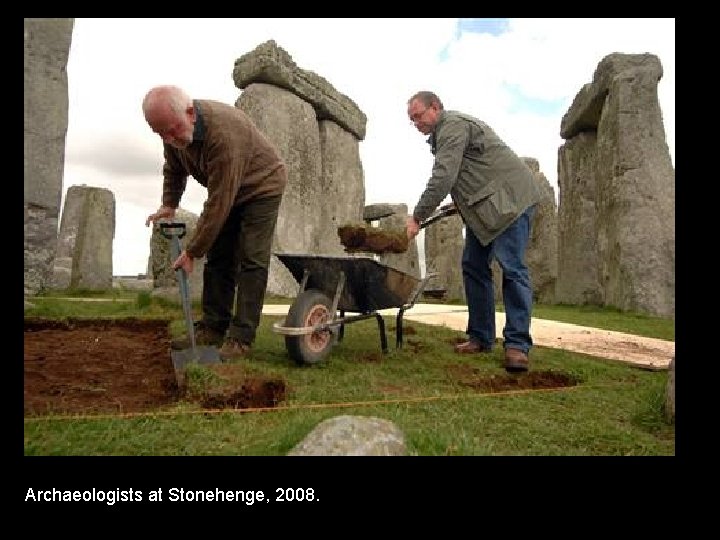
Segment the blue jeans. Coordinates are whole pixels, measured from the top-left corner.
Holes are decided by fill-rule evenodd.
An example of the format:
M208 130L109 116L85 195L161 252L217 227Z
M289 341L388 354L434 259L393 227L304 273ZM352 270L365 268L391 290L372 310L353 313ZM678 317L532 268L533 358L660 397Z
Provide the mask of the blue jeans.
M492 348L495 340L495 313L494 286L490 264L495 257L502 270L502 294L506 317L506 321L503 331L504 347L518 349L527 354L533 343L530 333L530 327L532 307L532 287L528 268L525 263L525 253L529 240L532 220L536 207L533 205L526 210L504 231L486 246L481 244L470 229L466 227L465 245L462 257L463 278L469 313L466 332L471 340L478 342L487 349Z

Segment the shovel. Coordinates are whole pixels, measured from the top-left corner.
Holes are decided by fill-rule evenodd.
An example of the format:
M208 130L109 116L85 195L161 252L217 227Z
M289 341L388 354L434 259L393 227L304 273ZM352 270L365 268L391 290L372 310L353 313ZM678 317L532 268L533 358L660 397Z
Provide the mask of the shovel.
M191 349L171 350L171 357L177 374L181 372L189 363L209 364L220 363L221 359L217 349L211 346L196 346L194 326L192 315L190 294L187 274L183 268L178 268L176 271L187 330L191 345ZM181 222L171 222L169 223L160 223L161 234L171 242L171 260L175 261L180 255L181 251L180 239L186 235L186 224Z

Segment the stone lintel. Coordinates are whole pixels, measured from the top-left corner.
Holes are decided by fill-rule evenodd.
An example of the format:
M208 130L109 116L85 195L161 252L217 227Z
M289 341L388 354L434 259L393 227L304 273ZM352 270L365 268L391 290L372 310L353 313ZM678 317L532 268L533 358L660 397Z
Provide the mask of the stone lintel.
M602 59L595 70L592 83L585 84L577 94L567 112L562 118L560 132L561 137L567 140L584 131L596 131L600 118L605 99L614 78L624 72L639 69L649 69L657 73L658 81L662 76L662 68L659 58L651 53L633 54L612 53Z
M237 59L234 66L233 79L238 88L243 89L253 83L262 83L271 84L286 89L312 105L315 110L318 120L332 120L361 140L365 138L367 117L352 100L335 89L327 80L311 71L299 68L285 50L278 46L274 40L269 40Z

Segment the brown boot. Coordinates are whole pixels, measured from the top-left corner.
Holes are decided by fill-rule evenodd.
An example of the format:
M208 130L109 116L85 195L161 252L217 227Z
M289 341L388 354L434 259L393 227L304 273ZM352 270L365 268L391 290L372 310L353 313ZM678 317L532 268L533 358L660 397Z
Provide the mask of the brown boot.
M219 351L220 358L224 361L232 360L241 358L247 355L251 349L250 345L241 342L235 338L231 337L227 337L224 341L222 346Z
M510 348L505 349L504 366L505 370L512 373L526 372L529 368L529 359L526 353L518 349Z
M479 343L473 340L469 340L455 345L454 349L456 353L463 354L486 353L491 353L491 348L486 347Z

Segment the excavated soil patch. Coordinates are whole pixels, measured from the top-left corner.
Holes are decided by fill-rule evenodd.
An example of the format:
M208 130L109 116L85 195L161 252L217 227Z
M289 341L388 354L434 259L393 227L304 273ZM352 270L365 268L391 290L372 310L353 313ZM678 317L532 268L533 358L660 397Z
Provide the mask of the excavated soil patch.
M203 384L198 385L190 381L186 381L185 389L188 399L199 402L202 407L209 409L220 409L231 408L236 409L267 408L276 407L286 399L288 389L285 380L280 377L260 376L250 373L243 363L228 363L207 365L203 369L212 374L212 379L206 389Z
M60 321L37 318L27 318L24 329L24 412L26 416L53 414L130 413L153 411L175 403L182 398L212 408L235 407L239 408L274 406L285 397L285 385L284 381L250 376L220 379L221 384L200 395L186 395L186 387L178 385L171 358L168 321L160 320L122 319L71 319ZM216 367L232 371L232 365Z
M546 389L576 386L581 381L570 375L555 371L530 371L520 374L488 374L475 367L462 364L454 364L447 367L449 375L462 385L471 387L479 391L488 393L532 389Z

